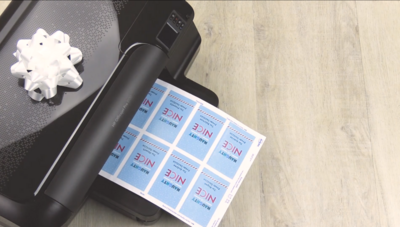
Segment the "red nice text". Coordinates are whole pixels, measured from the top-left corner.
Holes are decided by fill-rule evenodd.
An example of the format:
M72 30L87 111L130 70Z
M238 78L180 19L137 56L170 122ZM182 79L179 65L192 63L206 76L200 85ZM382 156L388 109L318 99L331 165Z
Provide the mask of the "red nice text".
M201 125L200 125L197 123L195 123L192 129L196 131L196 132L200 132L201 134L209 137L210 138L211 138L213 134L212 132L210 133L206 128Z
M235 154L239 154L237 155L240 156L242 152L242 150L240 150L236 147L227 141L225 139L225 141L222 146L229 151L230 151Z
M195 194L199 195L199 196L204 198L208 201L212 201L210 202L214 203L216 199L216 197L214 197L209 193L205 190L200 187L198 187L197 192L196 190Z
M165 175L166 176L171 179L175 181L176 182L181 183L183 186L184 184L186 180L185 178L184 180L181 176L169 169L168 169Z
M152 162L150 159L139 153L138 153L134 159L135 160L139 161L140 163L144 163L145 165L153 167L155 163L155 161Z
M168 116L166 117L171 117L173 119L180 121L182 120L183 116L180 116L176 113L175 113L171 110L167 108L165 108L163 112L162 113L162 114Z

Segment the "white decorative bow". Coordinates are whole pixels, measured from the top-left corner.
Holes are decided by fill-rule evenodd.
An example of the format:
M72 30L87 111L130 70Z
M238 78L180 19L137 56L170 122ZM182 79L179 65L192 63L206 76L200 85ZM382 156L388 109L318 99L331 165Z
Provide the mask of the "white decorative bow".
M25 80L24 88L28 91L29 96L36 101L41 101L44 97L47 99L54 97L57 93L57 85L76 89L81 86L83 81L76 69L74 65L82 60L82 52L77 48L71 47L69 43L70 37L61 31L57 31L50 36L44 29L38 29L31 39L22 39L17 42L17 51L13 54L19 61L10 67L12 75ZM35 89L40 89L40 92L36 92Z

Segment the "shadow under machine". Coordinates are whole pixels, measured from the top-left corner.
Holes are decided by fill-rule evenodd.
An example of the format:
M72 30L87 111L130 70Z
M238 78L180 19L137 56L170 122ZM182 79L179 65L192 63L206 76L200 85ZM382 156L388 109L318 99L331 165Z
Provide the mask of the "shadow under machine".
M122 213L137 220L150 224L160 217L160 208L116 184L98 175L105 162L157 78L172 84L216 106L219 98L211 91L185 77L199 49L201 38L193 22L194 12L190 5L184 1L38 1L12 1L0 18L0 212L0 216L20 226L61 226L68 222L79 209L87 197L91 196ZM11 75L10 68L16 61L14 54L18 39L30 39L39 27L51 34L59 29L69 35L71 46L79 48L83 54L83 61L75 65L84 83L77 89L73 89L57 86L57 95L52 98L39 101L32 100L24 89L24 81Z

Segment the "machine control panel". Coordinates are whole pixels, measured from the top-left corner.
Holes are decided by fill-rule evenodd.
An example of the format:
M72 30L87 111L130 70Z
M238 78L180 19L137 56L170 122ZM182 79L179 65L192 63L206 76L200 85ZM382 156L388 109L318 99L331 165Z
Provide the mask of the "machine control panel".
M170 49L181 31L184 29L186 23L174 10L170 15L167 21L157 37L158 40L162 43L169 49Z
M185 23L174 11L170 16L169 21L173 23L175 28L178 28L176 29L182 30L184 28L185 24Z

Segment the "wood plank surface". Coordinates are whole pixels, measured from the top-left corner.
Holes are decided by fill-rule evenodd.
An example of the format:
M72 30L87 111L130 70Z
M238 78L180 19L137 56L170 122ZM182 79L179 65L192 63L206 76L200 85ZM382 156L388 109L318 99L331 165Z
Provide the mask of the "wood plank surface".
M257 158L263 164L259 171L262 175L263 197L261 203L264 211L260 226L376 226L380 223L377 215L377 194L370 140L363 71L359 38L356 6L354 2L277 2L261 1L255 3L254 23L257 76L257 97L259 121L260 131L267 136L265 151Z
M360 27L360 38L362 50L363 69L365 77L365 87L367 94L367 102L369 118L371 141L377 187L381 193L378 199L379 211L375 214L380 216L381 226L400 226L400 179L399 175L400 171L399 165L400 161L400 55L400 2L395 2L357 2L358 15Z
M228 227L267 226L307 227L312 226L400 226L400 17L400 2L311 1L307 2L273 1L215 1L189 1L195 11L195 22L202 38L201 49L187 77L211 89L219 96L221 109L266 136L266 142L233 201L220 225ZM93 200L89 200L68 226L140 226L142 225ZM186 226L183 222L164 212L160 220L152 226ZM5 2L0 2L0 9L4 6Z

